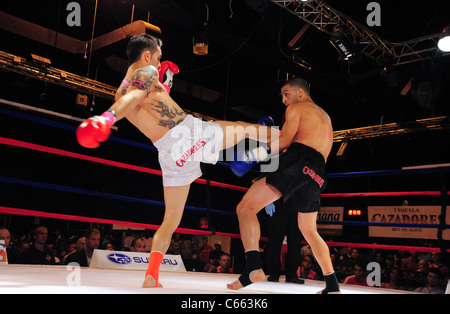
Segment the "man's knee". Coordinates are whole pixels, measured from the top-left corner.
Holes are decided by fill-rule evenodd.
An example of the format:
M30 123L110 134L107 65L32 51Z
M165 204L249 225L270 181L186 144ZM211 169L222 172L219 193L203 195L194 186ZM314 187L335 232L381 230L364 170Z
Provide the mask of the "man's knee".
M243 200L237 205L236 212L239 218L248 214L256 214L260 209L257 208L255 203L245 200Z
M299 228L302 234L306 239L310 238L315 237L318 235L317 227L315 226L303 223L299 223Z

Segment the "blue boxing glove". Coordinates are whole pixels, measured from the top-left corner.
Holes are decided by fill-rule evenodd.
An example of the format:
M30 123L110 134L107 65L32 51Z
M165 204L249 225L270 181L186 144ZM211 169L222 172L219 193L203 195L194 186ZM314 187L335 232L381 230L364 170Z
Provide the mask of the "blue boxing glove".
M270 204L265 207L265 210L268 215L272 217L275 212L275 207L274 203L272 203Z
M270 127L274 126L275 124L274 120L269 116L265 117L264 117L258 120L258 124Z
M269 157L270 153L270 147L267 145L263 146L259 146L255 148L248 150L241 151L237 151L234 156L234 161L230 161L230 167L233 172L236 176L241 177L245 174L254 166L258 163L265 160Z

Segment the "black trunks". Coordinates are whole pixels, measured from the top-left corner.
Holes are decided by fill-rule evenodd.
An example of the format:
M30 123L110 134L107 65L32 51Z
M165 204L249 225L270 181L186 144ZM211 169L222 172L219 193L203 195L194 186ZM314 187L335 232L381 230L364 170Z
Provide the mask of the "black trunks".
M266 176L266 182L274 187L283 194L283 202L289 209L304 213L319 211L321 194L327 183L327 176L325 168L325 159L319 152L310 147L300 143L294 142L290 146L285 153L280 155L279 165L278 169L274 172L263 174L261 178Z

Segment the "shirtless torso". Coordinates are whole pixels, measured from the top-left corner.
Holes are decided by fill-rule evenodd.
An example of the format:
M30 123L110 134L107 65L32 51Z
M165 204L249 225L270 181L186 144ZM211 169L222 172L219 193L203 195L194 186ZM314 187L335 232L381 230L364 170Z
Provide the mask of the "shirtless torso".
M130 67L128 70L124 80L117 91L115 97L117 101L129 93L128 89L144 89L140 84L130 83L134 80L138 80L144 83L147 81L152 80L148 95L141 100L138 105L134 107L131 111L127 113L125 117L146 136L154 143L172 128L179 124L187 115L174 100L169 95L167 91L159 81L157 74L150 77L150 71L145 68L137 70Z
M289 95L290 91L286 89L282 89L283 101L287 107L285 115L286 120L281 133L279 141L279 150L282 151L288 147L293 142L301 143L310 147L321 153L326 161L333 145L333 130L331 120L327 113L313 102L312 100L300 101L296 98Z

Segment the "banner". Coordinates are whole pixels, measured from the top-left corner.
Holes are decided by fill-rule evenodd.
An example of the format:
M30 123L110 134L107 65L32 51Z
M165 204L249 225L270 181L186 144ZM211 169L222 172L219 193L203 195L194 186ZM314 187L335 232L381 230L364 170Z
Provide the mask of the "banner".
M5 240L0 240L0 265L7 265L8 263L8 261L6 249L6 245Z
M118 251L99 250L95 249L93 255L92 260L90 264L90 268L114 269L131 270L147 270L149 259L149 253ZM180 255L170 255L166 254L161 264L160 271L175 272L186 272L184 264Z
M441 206L418 206L414 207L408 206L368 206L368 221L371 222L397 223L410 224L439 224L440 222L439 218L441 213ZM424 239L437 239L437 228L400 227L379 227L369 226L369 236L372 237L409 238ZM443 230L443 239L450 240L450 230ZM447 217L446 225L450 222L449 207L447 207Z
M317 218L318 221L343 221L344 207L320 207ZM342 232L343 226L341 225L322 224L318 224L317 229L318 227L318 231L321 235L334 236L342 236Z

